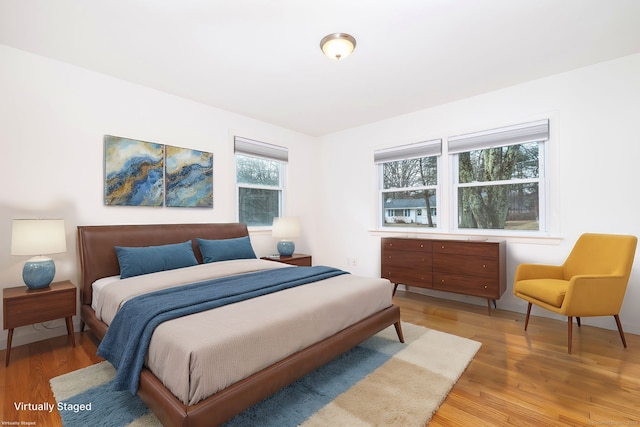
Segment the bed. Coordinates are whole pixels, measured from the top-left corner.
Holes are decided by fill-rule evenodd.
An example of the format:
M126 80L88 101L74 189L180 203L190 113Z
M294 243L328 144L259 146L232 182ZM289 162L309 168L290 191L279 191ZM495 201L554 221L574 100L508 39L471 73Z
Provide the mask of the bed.
M145 364L140 375L137 393L165 426L208 426L221 424L249 407L334 358L390 325L395 325L399 340L403 342L399 308L390 303L392 286L389 282L388 287L389 299L373 312L334 332L311 343L306 343L298 350L255 371L211 394L192 402L173 393L160 372L156 373ZM78 227L78 247L81 272L81 330L88 326L100 340L104 338L109 326L95 310L93 284L98 280L120 275L120 268L115 247L139 247L164 245L190 241L199 265L192 269L203 269L203 256L195 239L205 239L215 241L248 237L246 225L237 223L210 224L105 225ZM293 298L292 293L311 286L302 286L298 288L284 290L268 296L271 304L278 302L272 298ZM232 304L201 315L212 316L231 316ZM256 260L249 261L256 265L261 262L268 268L299 269L270 261ZM338 293L340 282L330 283L351 275L324 280ZM285 322L282 330L277 330L279 335L295 337ZM376 282L377 287L383 279L370 279L354 276L351 280ZM154 363L152 353L151 346L147 362ZM267 297L258 297L253 300L260 300ZM287 324L299 324L297 320ZM164 322L169 325L177 321ZM209 365L207 370L214 371Z

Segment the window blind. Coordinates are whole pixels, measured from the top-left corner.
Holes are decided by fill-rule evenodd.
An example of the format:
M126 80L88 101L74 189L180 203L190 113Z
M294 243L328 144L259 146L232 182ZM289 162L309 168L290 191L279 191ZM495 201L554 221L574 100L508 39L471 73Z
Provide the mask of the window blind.
M234 139L234 153L239 154L269 159L284 162L288 162L288 148L283 147L235 136Z
M392 161L405 160L423 157L441 155L442 149L441 150L442 142L442 139L431 140L383 149L374 151L374 163L383 163Z
M454 154L483 149L540 141L546 141L549 137L549 119L536 121L515 125L484 131L451 137L448 138L448 150L449 154Z

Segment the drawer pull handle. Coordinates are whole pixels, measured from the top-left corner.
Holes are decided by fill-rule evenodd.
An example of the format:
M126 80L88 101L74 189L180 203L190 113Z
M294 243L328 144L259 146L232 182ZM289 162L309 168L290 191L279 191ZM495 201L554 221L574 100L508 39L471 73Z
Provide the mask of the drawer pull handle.
M445 246L443 245L440 247L443 249L445 249Z
M483 264L483 268L486 268L486 264Z
M421 244L420 247L423 248L424 246L425 245Z
M489 287L486 285L484 285L484 289L487 289Z

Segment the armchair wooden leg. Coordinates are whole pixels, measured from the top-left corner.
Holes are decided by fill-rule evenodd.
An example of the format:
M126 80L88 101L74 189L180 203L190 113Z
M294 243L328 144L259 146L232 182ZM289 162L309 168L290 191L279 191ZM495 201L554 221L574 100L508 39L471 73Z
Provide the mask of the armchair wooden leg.
M533 303L529 303L528 305L525 322L524 330L527 331L528 324L531 310L532 304Z
M616 314L614 316L617 326L619 332L624 348L627 348L627 346L624 334L621 323L619 317L620 316Z
M572 316L568 316L568 353L571 354L572 344L572 326L573 318Z

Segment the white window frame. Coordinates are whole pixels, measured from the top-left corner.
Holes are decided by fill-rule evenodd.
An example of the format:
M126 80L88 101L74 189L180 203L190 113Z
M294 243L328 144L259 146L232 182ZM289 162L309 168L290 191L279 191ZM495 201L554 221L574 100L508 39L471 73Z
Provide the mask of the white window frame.
M440 212L440 207L442 187L441 172L442 148L442 139L435 139L399 146L374 151L374 160L377 170L378 183L377 200L377 221L379 229L390 230L405 230L409 229L418 230L424 232L436 232L440 230L442 226L441 218L437 216L436 227L413 226L399 227L385 224L384 194L405 191L435 190L436 199L436 212ZM415 159L423 157L435 157L437 170L437 183L433 185L399 188L393 188L385 189L383 172L384 164L390 162Z
M277 217L284 216L283 210L285 205L286 195L286 183L288 160L288 149L283 147L254 140L242 137L234 136L234 172L236 179L236 219L240 222L240 192L241 188L274 190L278 191L279 196ZM238 183L237 178L237 156L251 157L276 162L279 166L279 182L277 186L269 185L265 185ZM250 229L270 229L273 225L255 225L247 224Z
M484 131L447 138L448 153L450 160L451 191L450 196L451 215L450 219L453 232L464 234L482 234L511 236L542 235L549 235L550 231L549 216L549 207L548 178L549 174L548 165L549 142L550 136L548 119L536 121ZM458 218L458 194L460 187L487 186L525 183L538 183L538 230L515 230L468 228L460 228ZM459 183L459 157L460 153L527 143L538 142L539 174L537 178L517 179L499 181L464 183Z

